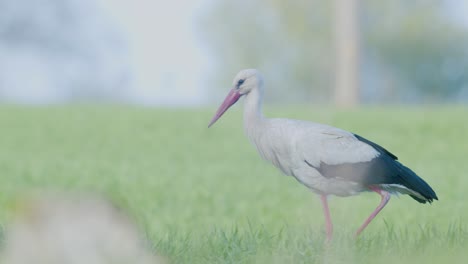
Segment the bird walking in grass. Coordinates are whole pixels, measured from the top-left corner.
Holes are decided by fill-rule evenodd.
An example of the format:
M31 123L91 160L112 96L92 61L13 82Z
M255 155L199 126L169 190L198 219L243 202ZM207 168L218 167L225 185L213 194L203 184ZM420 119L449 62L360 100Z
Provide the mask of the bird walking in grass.
M360 136L341 129L322 124L297 120L278 118L265 118L261 112L264 87L262 75L256 69L247 69L239 72L234 79L232 88L212 119L208 126L213 125L226 111L242 97L245 96L244 115L244 128L247 136L251 142L257 149L262 158L270 162L286 175L293 176L301 183L320 196L325 217L327 239L332 240L333 226L330 215L327 199L328 195L334 195L344 197L358 194L367 191L375 192L381 196L381 202L359 228L356 232L356 236L361 233L389 201L391 194L407 194L420 203L432 202L439 199L431 187L413 171L399 162L396 156L381 146Z

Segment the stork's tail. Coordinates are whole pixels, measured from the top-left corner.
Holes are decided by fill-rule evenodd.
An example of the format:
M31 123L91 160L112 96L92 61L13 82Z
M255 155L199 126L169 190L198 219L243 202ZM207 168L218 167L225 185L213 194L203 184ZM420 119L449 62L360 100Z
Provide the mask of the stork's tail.
M412 198L421 203L425 203L427 202L431 203L435 200L439 200L435 192L428 183L427 183L414 172L410 169L397 161L396 162L397 166L400 173L398 174L402 185L409 189L413 193L408 193Z

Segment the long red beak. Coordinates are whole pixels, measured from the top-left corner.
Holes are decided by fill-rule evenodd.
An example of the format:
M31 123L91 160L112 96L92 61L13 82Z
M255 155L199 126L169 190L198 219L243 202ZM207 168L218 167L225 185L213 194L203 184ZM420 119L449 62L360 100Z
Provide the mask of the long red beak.
M237 102L242 95L238 92L238 90L234 88L235 89L230 90L230 91L212 119L209 124L208 127L212 126L231 106Z

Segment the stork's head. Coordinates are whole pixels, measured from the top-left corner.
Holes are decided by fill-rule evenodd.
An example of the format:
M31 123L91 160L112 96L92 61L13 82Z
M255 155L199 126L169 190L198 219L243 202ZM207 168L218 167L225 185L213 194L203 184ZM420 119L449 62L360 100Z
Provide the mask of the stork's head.
M261 74L258 70L254 69L244 69L239 72L235 77L233 81L231 90L230 91L212 119L208 126L209 127L215 123L227 110L239 100L239 98L250 93L253 89L263 89L263 78Z

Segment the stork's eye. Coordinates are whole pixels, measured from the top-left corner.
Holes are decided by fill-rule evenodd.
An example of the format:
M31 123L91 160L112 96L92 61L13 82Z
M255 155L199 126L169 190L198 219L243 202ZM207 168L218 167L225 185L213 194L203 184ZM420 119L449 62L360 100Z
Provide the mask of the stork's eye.
M237 87L239 87L243 84L245 80L244 79L240 79L237 83Z

